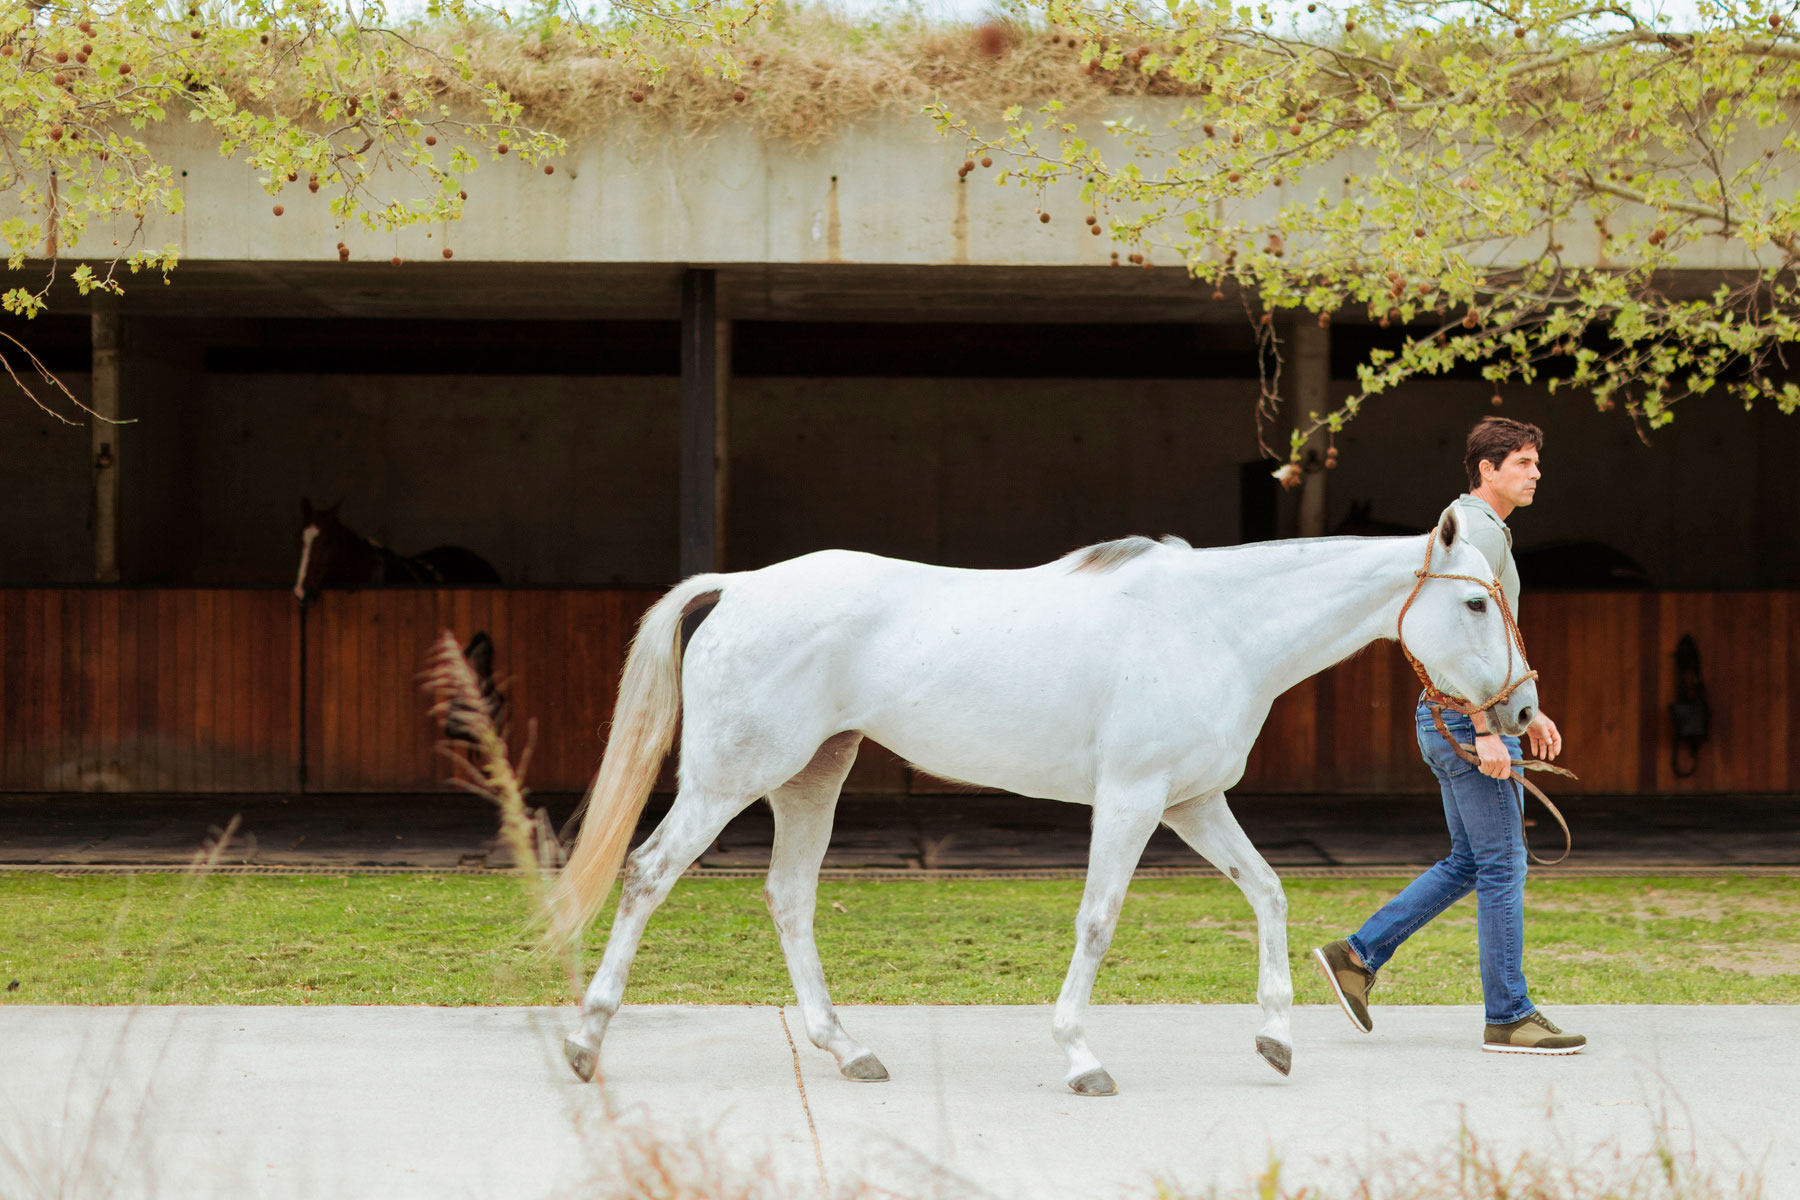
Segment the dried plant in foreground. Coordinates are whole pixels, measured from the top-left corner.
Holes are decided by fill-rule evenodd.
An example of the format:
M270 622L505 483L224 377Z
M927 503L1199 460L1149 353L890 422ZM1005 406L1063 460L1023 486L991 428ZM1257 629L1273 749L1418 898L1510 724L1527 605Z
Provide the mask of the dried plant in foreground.
M1121 1182L1115 1190L1083 1189L1123 1200L1773 1200L1753 1163L1729 1178L1701 1166L1695 1149L1672 1133L1669 1108L1685 1106L1664 1087L1648 1146L1613 1139L1590 1145L1560 1125L1554 1107L1544 1114L1543 1135L1529 1151L1504 1150L1486 1142L1470 1128L1465 1115L1452 1140L1435 1151L1385 1146L1364 1156L1320 1159L1332 1180L1321 1183L1315 1170L1303 1184L1273 1150L1264 1169L1239 1183L1193 1187L1164 1176L1140 1187ZM717 1127L680 1131L652 1122L642 1109L618 1113L608 1106L603 1124L578 1120L577 1129L590 1155L590 1176L564 1193L593 1200L764 1200L812 1195L822 1200L998 1200L1013 1189L995 1192L960 1169L931 1161L903 1143L904 1133L857 1146L855 1173L810 1185L797 1161L782 1169L769 1146L757 1147Z
M453 765L452 784L492 802L500 814L500 837L523 876L535 924L553 925L549 891L562 860L561 848L545 811L527 806L523 782L535 737L535 721L528 723L527 744L515 768L503 732L493 721L499 693L494 689L484 692L483 683L459 646L454 633L445 629L429 650L421 684L435 699L430 712L443 734L437 748ZM579 965L574 956L576 948L568 938L557 941L573 989L579 991Z
M774 1144L748 1145L740 1133L715 1125L677 1131L653 1122L640 1107L617 1111L608 1105L602 1121L578 1120L577 1132L587 1150L589 1175L562 1194L587 1200L1001 1200L1000 1194L898 1142L859 1148L857 1172L847 1179L815 1177L798 1156L783 1163ZM1120 1200L1136 1194L1121 1190Z
M1464 1126L1455 1143L1438 1154L1398 1154L1346 1172L1341 1182L1300 1184L1284 1178L1284 1162L1273 1156L1264 1170L1243 1184L1192 1189L1161 1179L1148 1190L1120 1187L1118 1197L1163 1200L1767 1200L1768 1194L1752 1172L1724 1182L1700 1169L1693 1154L1675 1150L1660 1123L1653 1147L1645 1152L1628 1152L1614 1142L1588 1149L1582 1157L1565 1147L1510 1155L1483 1144ZM606 1152L596 1152L593 1177L568 1193L598 1200L756 1200L805 1194L810 1191L783 1177L768 1158L728 1153L717 1132L678 1136L608 1113ZM962 1175L906 1159L904 1152L891 1164L900 1177L880 1184L863 1180L841 1181L813 1193L825 1200L992 1200L996 1195Z
M1283 1181L1284 1163L1273 1155L1266 1169L1247 1185L1230 1189L1189 1190L1164 1183L1157 1186L1157 1200L1766 1200L1760 1175L1752 1169L1724 1182L1701 1167L1691 1147L1684 1152L1675 1145L1666 1115L1655 1121L1653 1143L1647 1151L1628 1151L1615 1141L1577 1150L1567 1144L1555 1127L1553 1114L1546 1114L1546 1150L1508 1154L1483 1143L1464 1121L1459 1127L1455 1144L1436 1154L1408 1153L1380 1159L1356 1169L1348 1180L1335 1186L1297 1185Z
M158 1111L148 1084L127 1086L121 1078L142 1010L157 1000L156 979L171 944L182 929L194 899L221 862L239 831L242 814L234 814L223 828L215 828L191 856L180 895L147 966L137 998L104 1049L90 1046L84 1034L76 1062L95 1071L91 1087L75 1072L65 1080L61 1109L14 1111L3 1089L0 1095L0 1196L63 1197L127 1193L153 1195L158 1191L151 1149L157 1134ZM166 1034L161 1044L152 1048L151 1064L161 1064L173 1039ZM130 900L116 918L123 921Z

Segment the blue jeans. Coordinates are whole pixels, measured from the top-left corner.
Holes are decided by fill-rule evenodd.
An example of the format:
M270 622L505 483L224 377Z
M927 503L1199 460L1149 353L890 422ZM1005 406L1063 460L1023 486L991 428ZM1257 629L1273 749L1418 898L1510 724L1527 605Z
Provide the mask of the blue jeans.
M1491 779L1460 759L1438 732L1423 701L1416 710L1416 732L1422 756L1439 781L1452 852L1412 882L1347 940L1369 970L1378 970L1412 934L1472 890L1476 893L1479 958L1487 1023L1499 1025L1516 1021L1535 1011L1522 968L1523 938L1523 893L1528 863L1522 828L1522 792L1516 781ZM1443 716L1453 738L1472 745L1475 736L1469 717L1446 710ZM1518 738L1505 737L1511 757L1521 757Z

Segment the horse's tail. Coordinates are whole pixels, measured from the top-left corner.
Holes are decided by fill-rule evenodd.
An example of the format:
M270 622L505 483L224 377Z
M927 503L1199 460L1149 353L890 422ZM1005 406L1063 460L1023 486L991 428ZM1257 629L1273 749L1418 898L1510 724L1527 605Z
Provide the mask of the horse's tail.
M625 855L629 842L670 745L681 711L681 628L684 617L720 599L724 575L697 575L676 586L647 612L640 622L623 671L610 734L598 772L583 803L582 822L577 838L552 895L552 911L559 931L568 938L579 936L604 903Z

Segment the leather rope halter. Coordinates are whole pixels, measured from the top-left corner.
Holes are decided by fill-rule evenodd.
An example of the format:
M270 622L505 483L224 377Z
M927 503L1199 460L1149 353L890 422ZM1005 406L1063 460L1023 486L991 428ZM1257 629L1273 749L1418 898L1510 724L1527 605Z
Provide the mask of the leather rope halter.
M1402 652L1420 679L1438 732L1464 762L1479 764L1474 747L1455 741L1441 715L1444 707L1470 716L1506 701L1524 683L1538 678L1538 672L1530 669L1521 632L1497 579L1488 582L1473 576L1434 572L1430 569L1439 533L1435 530L1428 536L1424 564L1415 574L1416 581L1398 616L1396 634ZM1504 687L1484 703L1476 704L1450 696L1434 684L1422 662L1408 649L1403 636L1404 617L1429 579L1460 580L1481 586L1496 603L1507 630L1508 660ZM1572 835L1565 818L1545 794L1521 773L1530 770L1546 771L1576 780L1575 773L1541 760L1512 759L1510 778L1534 795L1554 817L1565 836L1565 850L1554 861L1541 858L1526 845L1532 859L1542 865L1560 865L1572 852ZM1515 645L1524 671L1517 679L1512 679L1512 658Z

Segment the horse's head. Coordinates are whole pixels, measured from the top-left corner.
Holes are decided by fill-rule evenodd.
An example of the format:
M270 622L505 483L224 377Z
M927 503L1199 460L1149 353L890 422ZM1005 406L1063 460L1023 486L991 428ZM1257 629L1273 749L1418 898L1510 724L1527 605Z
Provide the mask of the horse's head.
M299 533L300 561L293 593L300 604L307 605L316 599L320 588L328 576L332 560L343 538L344 528L338 516L342 501L327 508L315 509L306 497L301 502L301 520Z
M1514 684L1530 670L1506 614L1499 586L1483 586L1494 577L1486 556L1465 537L1461 515L1454 504L1445 510L1431 538L1430 578L1424 579L1404 617L1404 644L1437 680L1478 704L1507 693L1487 710L1491 727L1504 734L1517 735L1523 731L1537 711L1538 700L1535 680Z

